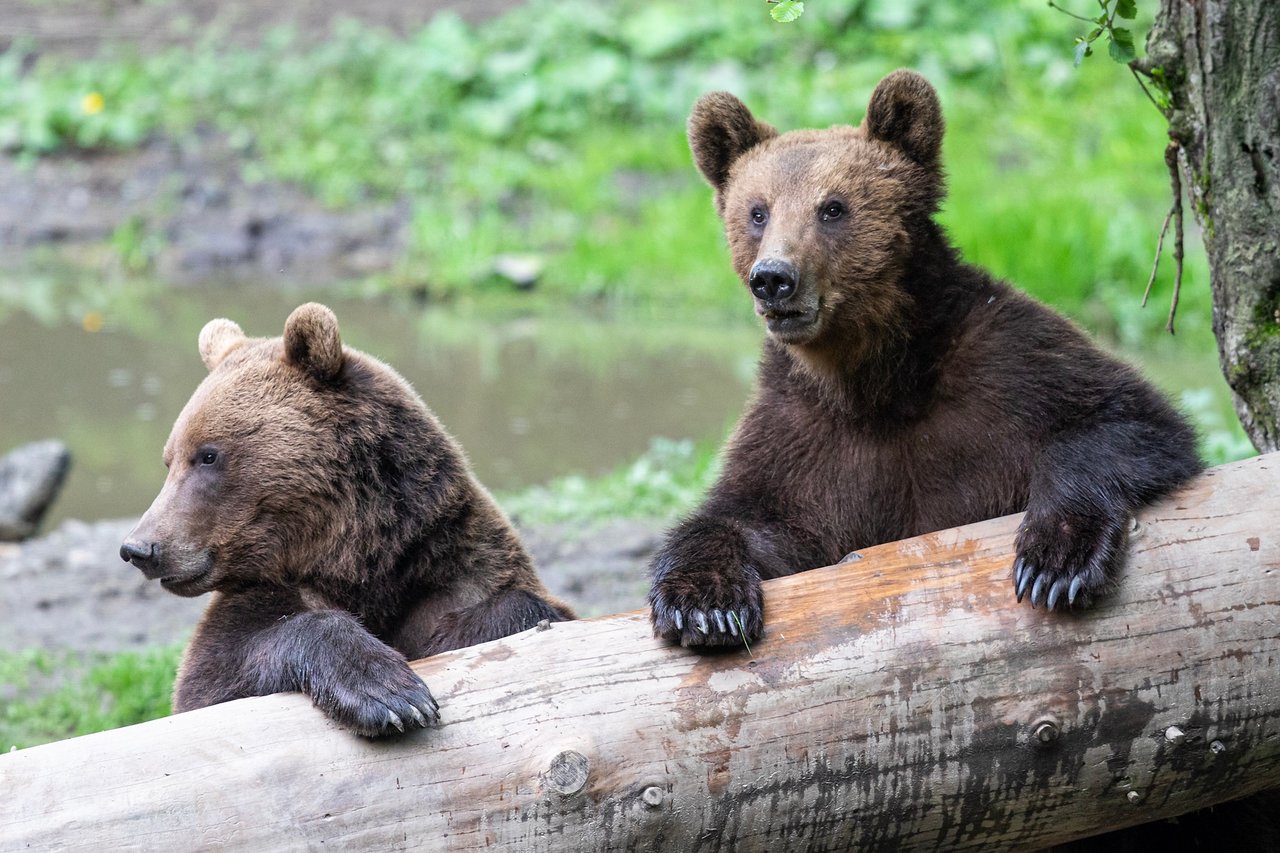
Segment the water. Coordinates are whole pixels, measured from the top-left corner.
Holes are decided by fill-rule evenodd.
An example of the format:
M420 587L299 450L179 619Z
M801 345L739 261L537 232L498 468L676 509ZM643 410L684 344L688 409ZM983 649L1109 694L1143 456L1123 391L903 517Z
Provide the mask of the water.
M572 473L598 475L636 458L656 436L717 442L738 415L749 393L759 334L748 325L719 330L571 317L534 319L473 317L455 308L412 309L391 301L325 297L338 316L345 343L383 359L403 374L465 448L480 479L495 491L513 489ZM56 436L70 445L74 458L70 478L45 527L70 517L90 519L140 514L164 482L161 450L175 417L206 372L195 348L198 331L210 317L229 316L253 336L279 336L288 313L307 296L277 290L221 289L175 292L102 320L102 329L93 332L98 316L46 327L19 313L0 323L0 452L27 441Z

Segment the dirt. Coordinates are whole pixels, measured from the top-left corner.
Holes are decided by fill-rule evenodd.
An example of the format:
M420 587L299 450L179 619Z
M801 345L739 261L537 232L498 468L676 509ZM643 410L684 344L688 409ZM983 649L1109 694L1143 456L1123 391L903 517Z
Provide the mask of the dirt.
M209 599L180 598L149 581L119 557L119 546L136 519L90 522L68 521L46 535L17 544L0 543L0 649L15 651L31 648L80 651L123 651L186 641ZM520 531L550 589L573 604L581 616L587 617L643 608L648 559L659 543L660 521L615 520L584 530L567 525L527 528Z

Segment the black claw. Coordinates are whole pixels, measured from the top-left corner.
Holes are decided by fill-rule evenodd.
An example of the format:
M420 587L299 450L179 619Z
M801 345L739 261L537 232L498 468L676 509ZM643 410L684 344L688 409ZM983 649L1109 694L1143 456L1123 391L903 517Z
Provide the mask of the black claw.
M1020 604L1024 596L1034 577L1035 572L1034 567L1028 565L1024 565L1024 570L1020 581L1016 589L1016 599Z
M700 610L694 610L691 615L692 622L698 631L705 635L709 634L707 616Z
M722 633L727 633L727 628L724 616L719 609L712 609L712 617L718 629Z
M734 611L730 610L727 619L729 631L735 637L739 637L739 621L737 615Z
M1065 584L1065 579L1059 579L1053 583L1048 592L1047 607L1050 611L1054 610L1056 603L1064 590Z
M1027 569L1027 565L1024 558L1020 558L1016 559L1013 569L1015 591L1022 585L1023 577Z
M748 628L747 617L747 609L742 609L738 611L740 627L744 638L746 637Z
M1034 609L1038 604L1043 603L1043 596L1045 584L1045 575L1038 574L1031 590L1031 603Z
M674 610L674 614L673 618L677 631L683 631L684 623L682 612L679 610Z
M1073 606L1083 585L1083 581L1081 576L1077 575L1072 579L1068 593L1068 604Z

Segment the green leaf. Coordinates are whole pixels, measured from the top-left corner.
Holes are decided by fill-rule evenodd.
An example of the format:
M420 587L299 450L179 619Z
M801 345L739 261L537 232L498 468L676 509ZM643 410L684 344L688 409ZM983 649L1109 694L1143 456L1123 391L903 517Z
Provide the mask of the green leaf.
M1136 0L1117 0L1115 11L1117 16L1123 19L1130 20L1135 19L1137 13Z
M1120 63L1127 63L1133 60L1136 56L1132 34L1127 28L1114 28L1111 32L1111 38L1109 44L1109 53L1112 59Z
M804 4L803 0L777 0L772 6L770 10L771 17L776 21L782 23L789 23L795 21L803 14L804 8Z

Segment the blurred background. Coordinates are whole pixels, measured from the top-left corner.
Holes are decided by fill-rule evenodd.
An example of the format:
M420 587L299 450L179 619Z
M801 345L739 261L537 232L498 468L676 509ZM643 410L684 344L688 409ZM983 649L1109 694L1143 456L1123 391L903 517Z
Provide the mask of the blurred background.
M1068 314L1164 387L1198 423L1205 459L1214 464L1250 454L1217 364L1203 251L1191 232L1176 338L1164 333L1173 264L1163 264L1148 308L1139 307L1170 189L1162 157L1166 123L1124 68L1101 56L1072 67L1077 22L1035 0L812 0L797 23L774 24L763 1L695 4L673 0L404 2L215 2L211 0L0 0L0 451L51 436L67 443L75 461L43 528L141 514L163 482L160 451L174 418L203 374L195 337L208 318L229 316L253 335L278 335L291 308L316 299L336 309L346 342L386 360L404 374L466 448L478 474L533 538L579 541L620 518L646 533L630 551L633 575L660 529L696 501L715 469L715 451L747 400L762 332L729 263L709 191L691 165L683 128L691 102L709 88L730 89L779 129L859 122L873 86L891 69L910 65L937 85L949 125L944 150L950 190L941 218L964 255ZM29 713L33 666L51 673L67 661L25 651L0 662L12 686L0 722ZM622 599L593 596L589 581L560 586L589 613L642 605L643 576L635 576ZM124 683L152 678L161 708L176 651L164 651L157 665L128 663ZM31 742L34 736L0 733L1 744ZM538 553L544 572L564 553ZM10 620L29 617L10 596ZM1145 38L1152 3L1134 31Z

